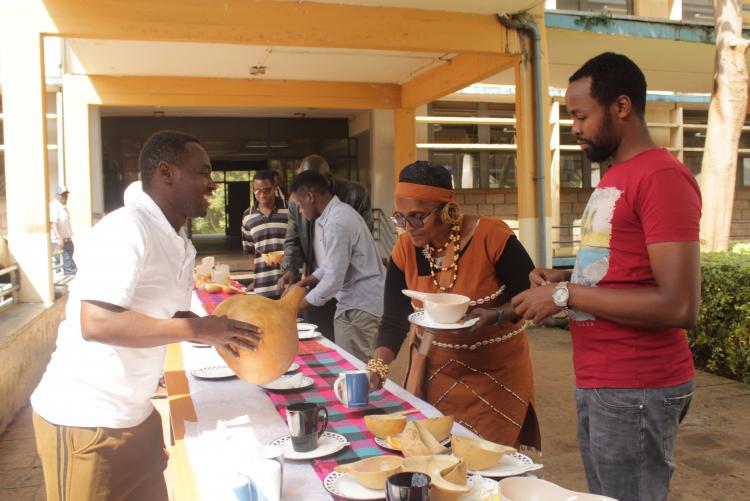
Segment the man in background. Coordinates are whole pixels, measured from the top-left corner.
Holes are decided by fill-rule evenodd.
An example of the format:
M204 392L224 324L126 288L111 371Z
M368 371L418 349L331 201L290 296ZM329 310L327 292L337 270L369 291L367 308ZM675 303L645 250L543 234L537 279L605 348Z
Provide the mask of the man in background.
M282 275L278 283L279 290L283 291L292 283L300 280L300 271L309 276L322 263L316 253L314 242L315 224L302 216L295 201L289 199L289 223L284 244L284 259L281 266ZM319 155L309 155L302 160L296 174L308 171L316 172L322 175L328 183L330 192L340 200L353 208L363 219L369 231L373 230L373 222L369 192L365 187L358 183L334 177L326 160ZM332 298L324 304L311 306L304 311L304 319L318 326L318 330L328 339L334 340L333 318L336 311L336 299Z
M245 211L242 221L242 231L243 253L249 257L249 269L253 271L252 285L255 293L275 299L280 296L277 285L282 274L279 263L273 261L267 254L273 252L282 252L289 219L288 210L284 205L283 200L277 197L277 186L274 179L274 171L264 170L255 174L252 184L255 203Z
M330 182L320 173L313 171L304 171L292 181L292 198L305 220L315 224L316 258L321 265L295 285L312 288L301 304L301 309L305 310L311 306L321 306L335 297L337 302L333 323L335 343L364 362L371 356L383 311L383 296L385 271L370 231L361 216L350 206L342 202L331 191Z
M74 246L72 239L73 235L69 212L66 205L68 200L69 192L66 187L62 186L56 190L56 197L49 203L50 220L51 232L53 245L56 251L62 251L63 269L64 275L74 275L77 271L77 267L73 258Z

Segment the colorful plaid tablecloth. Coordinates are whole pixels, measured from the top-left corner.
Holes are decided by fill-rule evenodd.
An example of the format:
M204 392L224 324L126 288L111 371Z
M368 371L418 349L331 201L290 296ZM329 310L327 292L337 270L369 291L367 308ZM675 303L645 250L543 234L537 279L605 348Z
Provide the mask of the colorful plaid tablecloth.
M212 293L195 288L195 291L207 314L212 314L219 303L232 296L234 294ZM243 285L233 280L232 279L231 285L244 290Z
M295 403L312 402L323 406L328 410L329 420L327 430L343 435L349 441L350 445L334 455L312 461L313 468L322 481L338 464L348 463L369 457L393 453L378 447L364 423L364 415L390 413L414 409L415 408L386 390L370 393L370 407L363 409L353 409L344 407L335 396L332 386L340 372L357 369L333 349L326 352L299 356L295 359L300 365L301 373L314 379L314 387L301 392L291 393L268 393L282 418L286 420L285 410L287 406ZM413 416L424 417L421 413L417 412Z

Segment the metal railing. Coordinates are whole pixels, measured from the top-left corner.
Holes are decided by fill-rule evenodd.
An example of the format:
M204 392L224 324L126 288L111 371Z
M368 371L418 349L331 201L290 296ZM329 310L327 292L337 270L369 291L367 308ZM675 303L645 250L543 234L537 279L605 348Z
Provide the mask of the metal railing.
M381 208L373 208L373 237L375 241L382 259L387 261L395 244L398 234L395 226Z
M20 282L18 265L12 265L0 270L0 311L17 301L17 292L20 288L19 283Z

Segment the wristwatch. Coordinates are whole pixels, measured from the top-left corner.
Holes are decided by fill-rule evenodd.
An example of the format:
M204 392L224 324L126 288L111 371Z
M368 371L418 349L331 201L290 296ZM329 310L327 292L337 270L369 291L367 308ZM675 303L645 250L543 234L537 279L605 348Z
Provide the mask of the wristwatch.
M568 304L570 293L569 294L568 283L570 282L564 281L558 283L555 287L553 294L553 300L555 305L560 308L564 310L568 310Z

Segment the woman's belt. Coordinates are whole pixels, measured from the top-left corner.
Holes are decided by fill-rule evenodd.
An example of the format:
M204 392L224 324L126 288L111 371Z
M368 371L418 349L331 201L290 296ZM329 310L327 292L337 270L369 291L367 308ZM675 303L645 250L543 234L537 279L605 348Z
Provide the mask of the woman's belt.
M431 344L440 348L462 350L468 350L473 351L482 347L497 343L503 342L523 332L527 327L531 325L531 322L525 322L522 326L514 330L500 336L475 342L471 344L453 343L446 343L433 339ZM416 334L417 339L422 340L422 335Z

